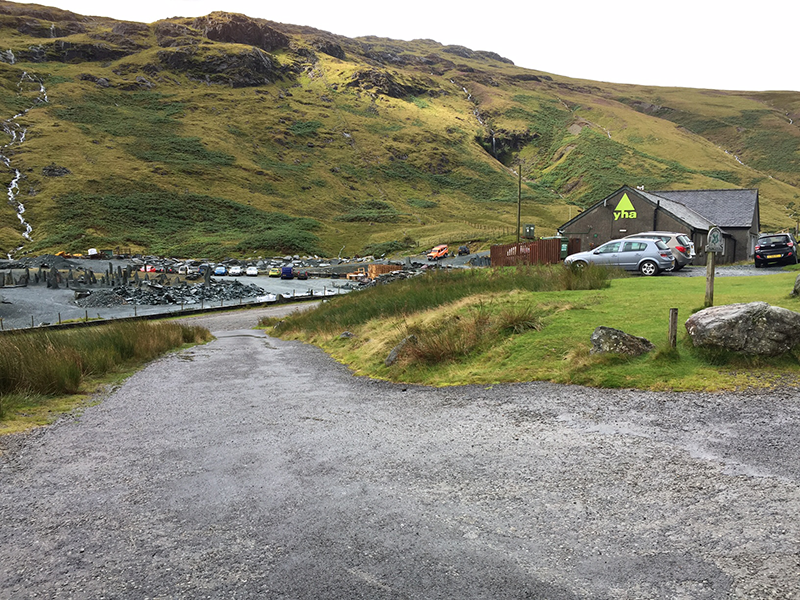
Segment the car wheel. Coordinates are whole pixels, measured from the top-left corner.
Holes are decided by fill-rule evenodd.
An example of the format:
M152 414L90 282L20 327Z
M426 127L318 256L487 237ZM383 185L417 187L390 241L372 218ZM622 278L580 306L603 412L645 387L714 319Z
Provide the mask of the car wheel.
M680 264L676 262L674 262L673 270L674 272L680 270L685 266Z
M763 263L759 262L760 261L755 261L755 268L761 268L763 267Z
M646 260L640 264L639 269L642 275L648 276L652 276L657 274L659 270L657 265L654 261Z
M587 262L582 260L578 260L573 262L572 262L570 266L574 268L579 270L583 269L587 266Z

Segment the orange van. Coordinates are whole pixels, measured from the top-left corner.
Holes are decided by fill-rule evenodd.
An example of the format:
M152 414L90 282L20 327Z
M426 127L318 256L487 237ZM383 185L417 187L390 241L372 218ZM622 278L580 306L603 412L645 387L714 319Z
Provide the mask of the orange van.
M434 260L432 261L438 260L442 258L446 258L448 255L448 244L443 244L435 247L427 254L427 258L429 261Z

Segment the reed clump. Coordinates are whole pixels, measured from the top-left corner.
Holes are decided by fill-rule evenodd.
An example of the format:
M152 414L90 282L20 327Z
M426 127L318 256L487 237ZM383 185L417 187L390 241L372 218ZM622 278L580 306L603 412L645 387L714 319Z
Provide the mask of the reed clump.
M111 372L121 366L147 362L168 351L188 343L200 343L211 339L207 329L171 323L129 322L106 324L89 328L55 331L40 330L0 336L0 396L16 394L58 395L78 393L85 378L100 376Z

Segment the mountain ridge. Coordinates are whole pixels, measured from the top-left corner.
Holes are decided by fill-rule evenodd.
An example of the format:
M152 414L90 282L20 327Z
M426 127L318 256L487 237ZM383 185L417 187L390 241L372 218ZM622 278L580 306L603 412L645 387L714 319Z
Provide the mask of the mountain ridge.
M760 190L763 230L793 227L798 217L800 174L800 94L792 92L737 92L598 83L521 68L496 53L424 40L401 41L371 36L349 38L317 29L218 11L197 19L178 17L142 24L5 1L0 2L0 81L5 91L0 106L4 120L29 108L21 118L28 133L24 143L3 146L12 173L20 171L18 199L33 230L26 241L12 202L5 208L0 226L0 251L10 252L85 251L89 247L127 247L137 251L190 255L250 255L288 252L365 254L420 249L438 242L494 242L515 240L518 162L523 170L523 221L537 224L537 234L550 234L579 210L625 184L653 189L756 187ZM48 103L36 103L37 84L22 81L23 71L46 88Z

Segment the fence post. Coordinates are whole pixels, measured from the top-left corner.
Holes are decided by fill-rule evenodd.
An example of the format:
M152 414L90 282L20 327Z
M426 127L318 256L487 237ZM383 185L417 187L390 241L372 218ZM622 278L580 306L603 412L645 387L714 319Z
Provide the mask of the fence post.
M668 334L669 344L671 348L676 348L677 334L678 312L678 308L671 308L669 314L669 330Z

